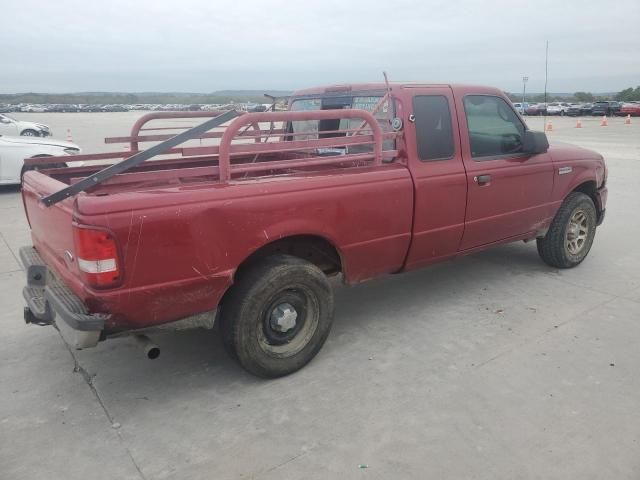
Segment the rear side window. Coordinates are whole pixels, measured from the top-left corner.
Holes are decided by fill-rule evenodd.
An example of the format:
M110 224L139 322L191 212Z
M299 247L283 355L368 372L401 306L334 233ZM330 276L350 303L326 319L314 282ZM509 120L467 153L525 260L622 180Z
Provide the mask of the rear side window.
M451 115L447 98L441 95L421 95L413 97L413 110L415 118L416 133L418 157L423 161L429 161L447 159L452 158L454 151L454 146Z
M464 106L467 119L472 157L480 160L484 157L491 157L522 153L525 128L517 115L503 98L485 95L469 95L464 97Z

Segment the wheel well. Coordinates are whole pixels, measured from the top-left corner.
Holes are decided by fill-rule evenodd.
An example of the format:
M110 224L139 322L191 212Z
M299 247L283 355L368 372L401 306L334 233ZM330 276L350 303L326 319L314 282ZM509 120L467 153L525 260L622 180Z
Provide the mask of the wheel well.
M574 188L572 192L580 192L585 194L591 198L595 206L597 213L598 218L600 218L601 212L600 207L596 193L597 189L596 181L587 181Z
M265 257L278 253L290 255L306 260L317 266L327 275L334 275L342 272L342 262L341 257L338 251L329 241L322 237L313 235L295 235L297 236L286 237L265 245L254 252L241 263L235 273L236 278L244 271ZM219 306L223 307L225 302L233 288L233 285L228 288L219 301ZM217 315L220 316L221 308L219 308Z
M336 274L342 271L342 264L340 255L338 251L329 241L322 237L313 235L295 235L297 236L286 237L265 245L254 252L239 266L238 271L240 271L263 258L277 253L291 255L308 261L312 263L322 270L325 274L330 275Z

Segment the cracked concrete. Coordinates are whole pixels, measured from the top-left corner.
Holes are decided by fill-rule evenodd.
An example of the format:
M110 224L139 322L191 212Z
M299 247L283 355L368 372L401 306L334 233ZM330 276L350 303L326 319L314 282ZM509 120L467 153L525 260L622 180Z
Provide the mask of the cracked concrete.
M17 189L0 190L0 323L3 329L0 359L0 479L237 479L413 478L538 479L639 479L640 420L636 412L640 398L639 353L640 323L640 256L636 240L640 235L640 190L635 186L640 172L640 125L623 126L614 118L606 129L598 127L598 119L584 119L582 130L573 129L574 120L557 118L550 137L596 149L606 156L610 170L610 197L605 225L599 230L590 256L580 267L566 272L550 269L538 260L534 244L513 244L420 271L337 290L337 313L333 332L319 357L296 375L268 382L249 376L225 355L216 332L195 331L154 336L164 351L158 361L146 361L136 345L127 339L108 341L88 351L70 351L53 328L25 326L21 319L23 274L16 262L17 249L30 240ZM76 140L88 151L102 148L77 114L50 114L45 119L57 132L72 128ZM99 134L119 134L133 122L133 114L91 114L105 129ZM541 128L542 119L532 118L530 124Z

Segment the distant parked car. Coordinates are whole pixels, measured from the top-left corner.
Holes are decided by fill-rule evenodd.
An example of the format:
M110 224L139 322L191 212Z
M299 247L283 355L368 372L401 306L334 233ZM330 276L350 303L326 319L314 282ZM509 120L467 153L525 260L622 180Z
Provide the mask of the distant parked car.
M550 115L563 115L565 114L568 107L568 104L562 104L558 102L553 102L548 104L547 109L547 114Z
M592 113L593 105L592 103L581 104L581 114L584 115L589 115Z
M51 135L50 129L47 125L31 122L17 120L5 114L0 114L0 135L21 136L44 137Z
M26 169L23 162L25 158L71 155L79 154L81 150L79 146L71 142L49 139L44 139L6 136L0 134L0 184L20 184L22 175ZM74 162L74 166L81 166L83 162ZM44 165L39 168L48 168Z
M80 110L78 105L72 104L61 104L56 106L56 111L61 112L79 112Z
M42 113L46 111L46 107L45 107L41 105L26 105L22 107L21 106L20 111L23 112Z
M516 102L518 103L513 103L513 105L516 111L521 114L524 115L529 107L529 103L524 102L526 103Z
M553 102L548 105L547 106L547 115L564 115L564 110L561 105L557 102Z
M614 101L600 101L594 103L591 114L594 116L610 115L614 115L619 112L621 108L619 103Z
M582 107L582 105L578 104L572 104L567 108L566 113L566 115L571 116L579 116L583 114Z
M627 115L636 116L640 116L640 103L631 102L629 103L625 103L621 106L620 111L620 115L627 116Z
M532 116L535 115L542 115L546 114L546 105L542 103L540 104L536 104L530 105L527 109L526 107L525 113Z
M114 105L106 105L102 107L102 111L109 112L125 112L129 111L129 109L122 105L116 104Z
M102 112L103 108L99 105L84 105L78 110L81 112Z

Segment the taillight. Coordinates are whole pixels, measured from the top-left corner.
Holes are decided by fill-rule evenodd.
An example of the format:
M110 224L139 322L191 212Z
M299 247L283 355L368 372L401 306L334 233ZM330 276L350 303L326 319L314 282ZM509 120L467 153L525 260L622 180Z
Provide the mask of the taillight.
M78 267L89 285L99 288L105 288L113 286L119 283L120 279L120 265L117 246L113 236L109 231L78 225L74 225L74 238L76 258Z

